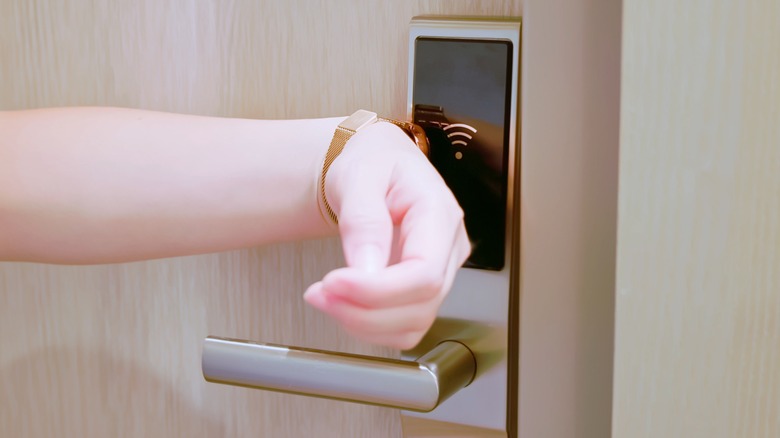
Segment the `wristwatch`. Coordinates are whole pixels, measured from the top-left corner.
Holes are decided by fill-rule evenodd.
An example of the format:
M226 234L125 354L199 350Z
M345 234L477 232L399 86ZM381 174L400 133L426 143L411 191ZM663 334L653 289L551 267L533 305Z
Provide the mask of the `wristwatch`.
M388 119L378 117L376 113L365 110L359 110L340 123L336 129L325 158L320 176L319 189L319 200L321 204L321 209L325 211L324 215L330 218L334 224L338 224L338 217L332 209L326 198L325 187L326 175L328 170L333 162L342 151L348 140L356 133L367 126L371 125L378 122L386 122L394 124L403 130L414 142L424 155L428 156L428 141L424 130L416 124Z

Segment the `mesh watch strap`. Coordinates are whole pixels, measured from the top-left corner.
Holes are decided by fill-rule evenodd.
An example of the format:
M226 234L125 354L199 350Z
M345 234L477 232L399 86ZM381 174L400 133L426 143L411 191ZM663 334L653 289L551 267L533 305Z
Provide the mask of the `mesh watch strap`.
M319 191L321 201L325 210L325 214L332 220L334 224L338 224L338 218L329 203L326 196L325 189L325 182L327 172L333 162L343 150L346 143L356 131L338 126L335 131L328 150L325 157L320 178Z
M397 121L391 119L377 118L375 113L363 110L358 110L338 126L335 131L328 150L325 157L320 176L319 185L319 193L318 200L321 204L321 213L324 208L324 216L327 216L334 224L338 225L338 217L328 202L325 189L327 172L334 161L340 154L343 150L348 140L358 131L364 127L379 121L391 123L399 127L412 138L419 149L427 156L428 148L428 144L423 129L418 126L411 123Z

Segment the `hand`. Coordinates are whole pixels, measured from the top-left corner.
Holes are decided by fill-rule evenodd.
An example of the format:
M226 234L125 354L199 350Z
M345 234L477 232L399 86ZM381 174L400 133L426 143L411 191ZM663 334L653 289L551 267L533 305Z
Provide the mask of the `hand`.
M414 144L399 128L388 123L377 123L361 130L350 139L327 173L326 197L339 218L339 229L347 266L328 273L322 280L310 286L304 295L308 303L337 319L350 334L370 342L407 350L416 345L434 322L438 309L451 287L456 273L470 253L470 246L463 221L463 212L440 176Z

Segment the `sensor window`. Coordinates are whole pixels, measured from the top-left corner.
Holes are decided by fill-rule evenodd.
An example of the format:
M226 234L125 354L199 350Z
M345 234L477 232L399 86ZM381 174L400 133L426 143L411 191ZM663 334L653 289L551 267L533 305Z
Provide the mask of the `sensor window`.
M430 142L430 159L455 195L465 213L465 224L474 249L464 267L503 270L506 250L506 229L507 161L508 153L512 56L512 42L504 40L484 40L418 37L415 42L412 99L414 121L425 129Z

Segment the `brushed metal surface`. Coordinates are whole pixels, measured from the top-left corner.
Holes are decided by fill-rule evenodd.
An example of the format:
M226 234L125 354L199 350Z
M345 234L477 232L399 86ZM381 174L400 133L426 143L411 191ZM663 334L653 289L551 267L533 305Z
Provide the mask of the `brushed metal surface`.
M204 339L202 362L202 368L205 379L211 382L385 406L426 412L432 410L441 402L471 382L476 372L476 363L473 355L462 343L451 341L442 342L415 361L406 361L327 351L212 337Z
M508 172L507 179L505 264L500 271L460 268L452 289L440 310L437 322L417 348L403 353L403 358L415 357L419 352L446 339L457 340L473 351L477 360L477 375L473 383L456 394L431 413L403 412L404 422L413 417L501 432L506 436L516 436L517 398L517 350L519 295L519 209L518 205L520 156L518 100L520 81L521 18L429 17L414 17L410 24L407 109L410 119L413 111L415 40L419 37L432 37L453 39L502 40L512 42L512 59L507 162Z

